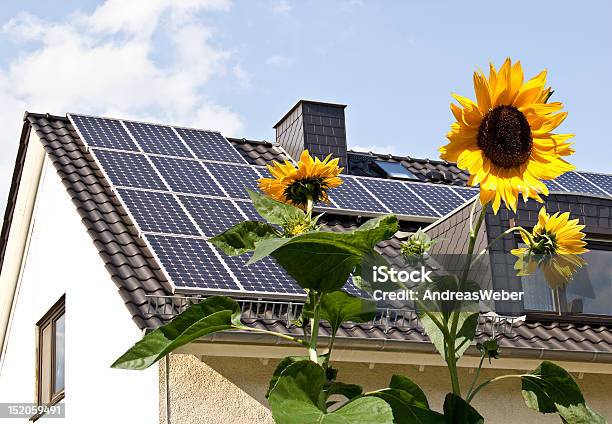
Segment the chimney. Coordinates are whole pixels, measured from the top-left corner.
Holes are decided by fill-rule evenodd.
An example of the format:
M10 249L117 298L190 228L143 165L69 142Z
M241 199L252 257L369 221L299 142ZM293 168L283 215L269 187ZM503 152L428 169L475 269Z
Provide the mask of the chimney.
M298 160L301 153L304 149L308 149L311 155L322 159L331 153L334 158L339 157L339 166L347 168L347 148L344 110L347 105L301 100L273 127L276 131L276 140L289 154L293 159Z

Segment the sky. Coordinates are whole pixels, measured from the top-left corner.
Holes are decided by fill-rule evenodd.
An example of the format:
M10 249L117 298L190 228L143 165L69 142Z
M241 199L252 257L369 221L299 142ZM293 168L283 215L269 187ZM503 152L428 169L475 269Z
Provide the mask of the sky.
M297 1L283 0L116 0L98 1L50 0L0 1L0 207L4 207L15 159L24 110L62 115L70 112L136 119L219 130L227 136L274 140L273 126L300 98L346 104L348 148L436 159L452 119L449 107L452 92L473 98L472 72L487 68L490 61L499 66L507 56L522 62L528 78L548 68L548 81L555 91L553 100L564 102L569 115L558 132L575 133L575 154L568 159L580 169L612 173L608 108L612 94L609 80L612 73L612 1L514 1L496 9L490 1L443 1L429 2L346 0Z

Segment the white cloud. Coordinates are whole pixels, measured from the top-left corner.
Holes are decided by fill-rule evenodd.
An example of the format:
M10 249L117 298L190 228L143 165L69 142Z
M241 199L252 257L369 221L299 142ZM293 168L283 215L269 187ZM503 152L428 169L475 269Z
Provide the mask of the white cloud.
M227 10L230 6L229 0L130 0L108 0L90 14L74 13L61 22L50 22L26 13L16 16L2 26L2 33L24 49L0 69L0 118L3 122L0 146L6 154L0 158L1 202L6 196L8 180L6 174L12 166L24 110L61 114L76 112L145 119L220 130L227 135L236 135L243 127L240 117L227 106L219 105L206 95L206 84L214 76L229 77L238 79L243 86L249 82L250 74L234 62L231 50L226 50L215 43L213 30L199 22L196 13L208 10ZM155 43L161 39L166 45Z
M238 64L232 68L232 71L235 77L238 81L241 87L245 88L249 88L251 85L251 74L248 72Z
M287 56L279 55L275 55L268 57L265 62L265 63L269 65L283 67L287 67L293 65L295 62L295 58Z
M274 13L281 14L288 14L291 10L291 5L288 0L277 0L272 3L271 9Z

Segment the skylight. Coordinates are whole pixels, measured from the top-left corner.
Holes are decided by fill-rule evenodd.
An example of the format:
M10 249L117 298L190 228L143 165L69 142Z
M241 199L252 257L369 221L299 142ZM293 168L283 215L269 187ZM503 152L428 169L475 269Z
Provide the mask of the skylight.
M420 180L413 173L404 167L401 163L397 162L377 161L373 162L385 173L388 178L402 179L415 180Z

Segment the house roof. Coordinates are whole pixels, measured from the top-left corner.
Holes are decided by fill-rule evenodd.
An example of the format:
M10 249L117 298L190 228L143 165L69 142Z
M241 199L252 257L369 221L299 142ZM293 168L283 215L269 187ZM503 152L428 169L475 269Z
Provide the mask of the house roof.
M168 288L167 279L153 255L148 249L128 218L124 207L110 189L110 185L96 164L67 118L58 116L29 113L25 116L24 132L32 130L37 134L68 192L111 277L136 324L142 329L152 329L158 327L179 310L171 300L166 303L173 313L164 316L153 314L150 308L150 298L165 299L172 294ZM497 335L503 346L532 349L612 354L612 331L606 327L586 325L579 326L557 322L546 324L535 322L529 323L519 320L513 324L511 333ZM345 325L341 330L340 337L374 340L397 340L427 342L427 338L420 326L416 323L404 328L385 328L375 324ZM271 143L247 140L229 139L249 162L259 165L274 160L284 160L287 156L279 147ZM262 315L249 321L249 325L271 327L276 330L299 331L280 323L280 319L274 316L274 311L263 311ZM326 222L327 228L336 231L345 231L357 225L358 217L329 217ZM398 255L399 240L391 239L380 244L379 248L388 256ZM9 231L11 210L8 210L3 230ZM480 337L490 334L483 330ZM451 170L452 164L446 164L447 170ZM18 184L18 179L14 179L12 184ZM16 172L20 172L18 160Z

